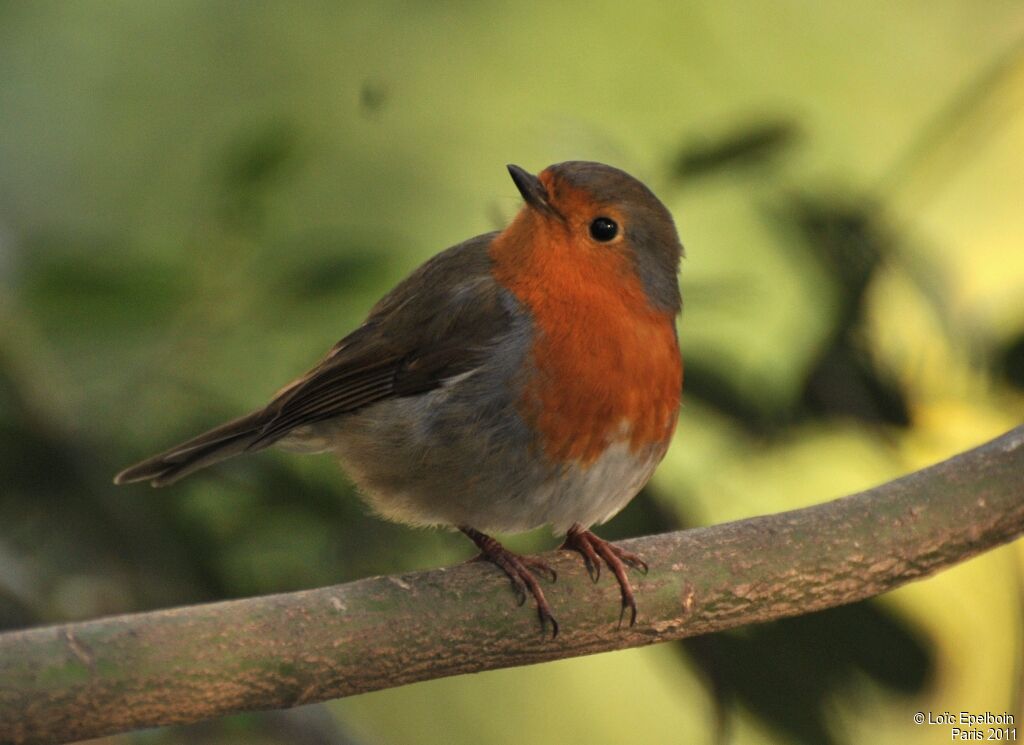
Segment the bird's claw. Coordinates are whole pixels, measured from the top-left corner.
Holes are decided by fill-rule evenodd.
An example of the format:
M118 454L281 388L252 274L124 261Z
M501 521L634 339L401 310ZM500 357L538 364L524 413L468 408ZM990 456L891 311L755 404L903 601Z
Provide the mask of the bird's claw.
M517 604L521 607L525 602L527 593L533 596L543 629L550 622L552 629L552 638L558 637L559 627L534 573L545 575L554 583L557 578L557 572L542 560L520 556L506 549L496 540L471 528L460 529L475 542L482 552L474 560L491 562L503 571L510 580L517 595Z
M621 607L618 627L621 628L627 609L630 609L630 626L635 625L637 617L637 607L633 590L626 573L626 564L647 574L650 569L647 564L639 555L621 548L600 538L588 530L584 530L577 526L572 526L561 548L576 551L582 555L589 575L595 583L600 575L600 566L603 562L614 575L620 587L621 597Z

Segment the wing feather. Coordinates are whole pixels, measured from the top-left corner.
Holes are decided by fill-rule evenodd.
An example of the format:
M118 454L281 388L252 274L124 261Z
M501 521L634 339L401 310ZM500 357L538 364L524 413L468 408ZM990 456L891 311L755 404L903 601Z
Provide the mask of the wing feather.
M248 449L264 447L298 427L350 413L384 399L418 394L432 390L451 378L474 369L489 357L491 347L509 326L508 307L502 302L502 291L493 278L487 247L494 235L484 235L454 247L428 261L377 304L364 325L339 342L315 368L285 389L264 409L265 423Z

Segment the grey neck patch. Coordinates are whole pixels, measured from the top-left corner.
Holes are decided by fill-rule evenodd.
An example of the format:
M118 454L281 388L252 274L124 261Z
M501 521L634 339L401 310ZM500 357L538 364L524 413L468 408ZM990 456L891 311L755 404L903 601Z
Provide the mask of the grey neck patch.
M660 220L644 219L631 219L627 231L633 250L633 262L652 306L659 310L678 314L682 307L682 299L678 281L678 273L683 250L669 213L662 207L665 213Z

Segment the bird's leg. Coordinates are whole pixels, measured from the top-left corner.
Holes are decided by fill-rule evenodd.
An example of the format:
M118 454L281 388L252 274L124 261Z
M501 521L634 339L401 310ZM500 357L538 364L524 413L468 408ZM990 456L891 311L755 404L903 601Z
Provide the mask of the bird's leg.
M591 578L596 582L600 574L600 565L602 560L615 576L619 584L621 593L621 607L619 623L620 628L627 608L631 611L630 625L635 625L637 614L637 607L633 591L626 572L626 565L641 569L645 574L648 570L648 566L638 555L618 547L611 543L600 538L590 531L582 528L578 525L572 525L561 548L565 550L574 550L582 555Z
M557 636L559 628L542 590L534 576L534 572L546 574L553 583L558 578L554 570L547 564L539 560L518 555L506 549L495 539L470 527L460 526L459 530L472 540L482 552L475 560L486 560L496 565L509 577L518 596L518 605L525 603L527 590L534 597L542 627L549 621L552 627L552 638Z

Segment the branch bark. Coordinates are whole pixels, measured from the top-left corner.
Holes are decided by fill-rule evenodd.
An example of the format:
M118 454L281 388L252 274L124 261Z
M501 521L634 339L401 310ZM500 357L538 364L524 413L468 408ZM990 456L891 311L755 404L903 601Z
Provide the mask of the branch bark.
M0 634L0 743L53 743L154 726L190 722L240 711L294 706L435 678L651 644L814 611L870 597L1004 543L1024 533L1024 425L976 449L882 486L814 507L711 527L624 541L622 546L643 555L650 565L649 575L635 580L640 613L636 627L618 629L618 587L608 576L592 585L577 555L556 551L543 557L557 569L560 580L546 592L563 631L556 640L542 634L533 609L516 606L504 575L485 564L470 564L420 573L373 578L322 589L130 615Z

